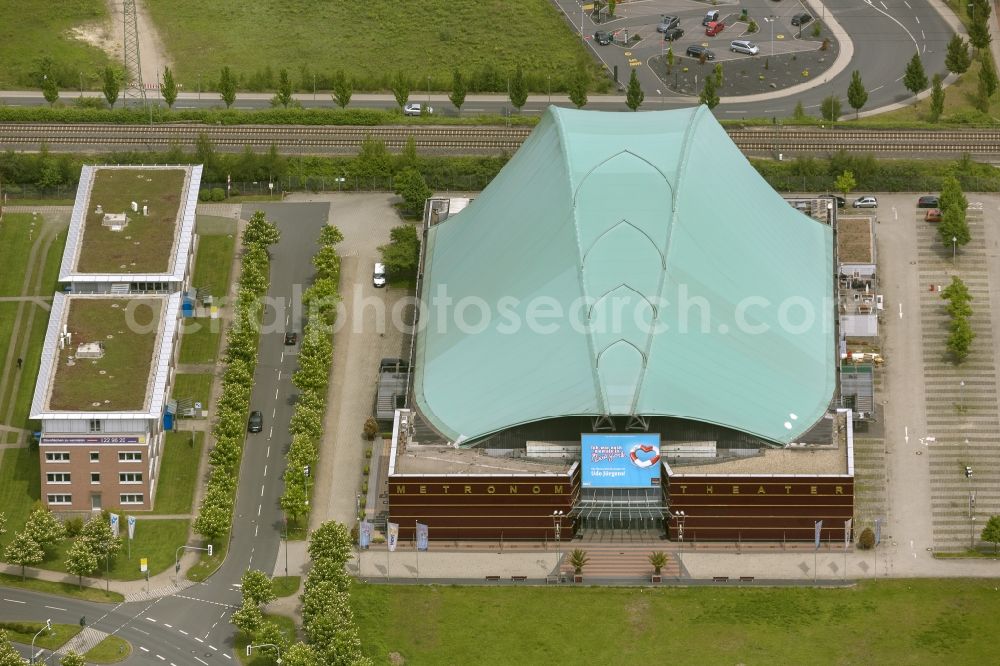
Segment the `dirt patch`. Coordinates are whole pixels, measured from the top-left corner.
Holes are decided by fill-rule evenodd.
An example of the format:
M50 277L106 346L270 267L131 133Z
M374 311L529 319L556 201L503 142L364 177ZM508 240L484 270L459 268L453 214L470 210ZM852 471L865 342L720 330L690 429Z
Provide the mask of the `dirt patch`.
M113 58L120 60L122 56L122 41L117 41L109 23L92 23L74 27L68 31L71 38L100 49Z
M85 24L71 29L69 33L72 38L99 48L121 64L123 60L124 28L123 5L121 1L107 0L107 4L110 21ZM136 0L141 72L142 79L145 84L157 84L163 67L171 64L155 25L152 21L142 0Z
M405 659L400 653L396 652L391 652L388 656L389 663L395 666L401 666L405 663Z

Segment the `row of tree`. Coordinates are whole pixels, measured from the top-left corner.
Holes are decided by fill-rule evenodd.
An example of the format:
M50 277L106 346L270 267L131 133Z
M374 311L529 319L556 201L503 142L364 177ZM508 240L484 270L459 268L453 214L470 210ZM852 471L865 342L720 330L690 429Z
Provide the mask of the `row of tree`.
M954 362L959 364L967 358L975 334L972 330L969 320L973 313L971 306L972 297L963 281L957 276L952 276L952 282L941 293L941 297L947 301L946 310L951 318L949 326L949 335L946 341L946 347Z
M269 280L269 258L267 247L279 240L278 229L267 220L261 211L257 211L249 220L242 239L243 248L237 297L233 305L233 320L227 332L227 344L224 359L226 367L222 377L222 390L216 412L218 416L211 432L215 443L209 455L210 472L206 490L193 528L210 542L217 542L231 527L239 469L245 435L245 427L257 358L260 319L262 312L261 296L266 292Z
M330 367L332 362L332 327L335 321L339 292L340 258L336 247L343 241L343 235L336 226L324 226L319 237L320 248L312 259L315 275L313 284L303 292L303 303L306 315L298 361L298 367L292 377L292 383L299 391L289 426L291 442L286 458L286 468L284 474L284 492L279 500L288 520L295 522L308 515L311 475L318 461L325 412Z

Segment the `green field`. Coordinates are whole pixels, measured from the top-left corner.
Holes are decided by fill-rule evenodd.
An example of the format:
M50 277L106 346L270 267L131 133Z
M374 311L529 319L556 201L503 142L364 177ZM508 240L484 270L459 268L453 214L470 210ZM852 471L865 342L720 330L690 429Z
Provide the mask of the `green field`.
M42 632L35 637L38 631L45 627L45 622L0 622L0 628L7 632L8 638L12 641L31 645L33 637L35 647L51 650L57 649L84 629L78 625L66 624L52 624L50 629Z
M40 472L37 449L26 448L8 449L3 451L0 463L0 505L7 518L7 533L0 536L0 546L4 547L24 525L33 505L40 497Z
M235 237L231 235L210 235L198 234L198 246L192 283L197 289L201 289L218 298L226 296L230 286L229 282L235 241Z
M190 432L168 432L163 456L160 466L153 514L186 514L191 512L199 462L201 455L204 433L194 433L193 445Z
M131 560L127 555L127 544L123 541L122 548L117 558L111 562L110 578L114 580L142 580L145 576L140 570L140 558L144 557L148 558L149 571L151 576L173 567L176 548L187 543L189 521L181 519L163 520L143 519L141 513L137 518L135 537L131 545ZM39 567L54 571L65 572L65 563L66 555L73 541L67 538L55 550L54 554ZM98 570L91 575L96 578L103 578L105 562L101 561ZM127 532L122 528L122 535L127 538Z
M37 230L41 224L35 224L35 233L31 235L31 226L32 214L6 214L3 221L0 225L0 265L3 269L0 273L0 296L21 296L28 263L29 254L33 241L28 238L38 239Z
M20 575L14 576L0 573L0 586L30 590L42 593L62 596L104 603L116 603L124 601L124 596L116 592L106 592L102 589L84 587L80 589L77 584L57 582L28 578L22 582Z
M204 373L198 374L177 374L172 392L173 397L177 399L181 398L192 399L196 402L201 402L204 409L208 408L213 378L213 375Z
M208 14L201 0L147 0L147 4L174 65L178 80L189 91L212 89L223 66L229 66L249 88L274 90L279 68L286 67L300 90L312 92L315 73L318 90L328 89L330 76L339 68L359 81L358 89L387 89L396 70L402 70L413 79L413 95L426 90L428 76L433 90L450 90L453 69L459 66L470 80L480 75L496 91L507 91L507 77L520 60L531 88L545 93L549 75L555 90L581 59L593 61L551 0L424 0L416 5L404 2L304 2L276 3L265 0L220 3Z
M301 578L298 576L277 576L272 579L272 588L275 595L278 598L290 596L297 592L301 583Z
M180 328L182 337L179 362L185 364L203 364L215 362L223 323L221 319L205 318L184 319Z
M398 651L408 665L469 663L502 664L908 664L1000 664L1000 645L994 637L1000 602L996 580L930 579L866 582L849 589L783 588L604 588L387 586L358 583L352 587L352 601L364 648L375 663L390 663L389 653Z
M43 267L43 271L41 285L37 292L41 296L52 297L53 292L59 290L58 277L66 241L67 231L62 229L52 242L49 248Z
M28 11L23 0L0 0L0 62L0 89L40 87L41 60L47 56L52 62L52 70L63 88L78 88L81 73L96 86L96 71L108 62L108 58L100 49L88 45L71 34L72 28L109 21L106 4L103 0L71 0L63 2L32 2Z
M109 635L96 645L84 655L87 663L106 664L116 663L125 660L131 653L132 649L130 644L126 640L114 635Z

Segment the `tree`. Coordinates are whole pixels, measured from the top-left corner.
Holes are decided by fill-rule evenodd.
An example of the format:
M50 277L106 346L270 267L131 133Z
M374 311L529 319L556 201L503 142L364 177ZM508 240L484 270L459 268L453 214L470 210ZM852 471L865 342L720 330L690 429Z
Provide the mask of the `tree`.
M797 103L793 110L793 118L796 120L805 120L807 117L804 106L801 100L797 102Z
M173 107L178 95L178 88L171 69L167 66L164 66L163 79L160 85L160 92L169 109Z
M981 539L986 542L994 544L994 552L996 554L1000 545L1000 516L994 515L989 518L981 533Z
M300 482L296 483L290 482L290 477L301 476L301 472L296 468L287 468L285 474L285 490L280 499L279 502L282 509L291 521L296 521L307 513L308 509L308 496L304 484Z
M333 225L326 225L321 230L319 238L319 244L325 246L334 246L344 241L344 236L337 226Z
M980 76L978 80L976 93L972 100L975 108L983 114L989 114L990 98L988 86L988 83Z
M971 64L971 58L968 49L968 45L959 34L954 34L948 44L945 61L946 68L951 72L957 74L963 74L968 70Z
M58 100L59 92L55 76L51 74L43 75L42 88L44 98L51 106Z
M241 608L231 614L231 623L239 629L247 638L252 640L260 630L264 620L263 615L259 607L248 599L244 598Z
M288 647L288 651L283 651L282 656L284 666L319 666L319 661L317 655L311 646L301 642L297 642Z
M78 575L78 585L82 590L82 576L89 575L97 569L98 565L98 559L89 541L85 538L81 537L74 541L67 554L67 558L65 562L66 570L72 574Z
M121 537L115 537L106 518L99 514L92 517L84 526L81 532L81 537L88 540L93 551L100 559L110 560L117 556L122 546Z
M272 585L272 580L264 572L257 570L248 570L243 575L241 579L241 589L244 601L248 601L257 605L261 605L266 604L275 599L275 596Z
M569 561L574 570L574 573L578 575L582 574L583 569L589 561L589 557L585 551L581 549L576 549L571 552Z
M404 71L398 69L391 83L391 89L398 105L401 111L408 100L412 85L410 80Z
M227 109L231 107L236 98L236 77L228 66L224 66L221 71L219 85L219 91L221 99L225 104Z
M942 181L941 189L939 197L939 209L943 209L954 206L963 211L967 210L969 204L967 199L962 190L960 182L955 176L950 175L945 177Z
M228 508L214 503L203 502L202 506L194 523L194 530L199 534L203 536L210 541L217 541L229 528L231 516Z
M981 51L987 48L991 41L991 37L987 21L977 21L970 22L968 29L969 41L972 46Z
M280 239L280 232L274 224L266 219L264 212L257 210L251 217L247 224L243 237L243 243L248 246L252 246L265 247L277 243Z
M334 521L327 521L310 534L308 552L311 560L329 559L336 563L343 564L351 557L353 543L347 528L341 523Z
M467 91L467 86L460 69L455 68L453 72L452 87L449 99L460 113L466 97Z
M579 109L586 105L587 101L587 91L589 83L589 78L585 66L580 65L571 77L569 81L568 92L570 101Z
M705 105L710 109L714 109L721 101L716 89L716 79L713 75L705 77L703 89L700 94L699 99L700 103Z
M909 91L915 95L926 88L928 84L928 80L919 53L915 53L906 66L903 78L904 85Z
M655 575L660 575L662 569L669 561L667 554L661 551L654 551L647 557L654 570Z
M861 532L857 542L857 545L860 550L871 550L875 545L875 535L871 528L867 527Z
M982 84L982 87L986 98L991 98L996 92L998 85L998 78L993 58L989 52L984 52L981 57L981 65L979 73L979 80Z
M952 355L953 361L957 364L962 363L968 356L970 348L975 336L967 319L963 317L960 317L952 320L950 327L950 332L946 342L946 349Z
M714 70L714 75L716 87L721 89L723 82L723 68L721 63L716 63Z
M39 506L30 514L23 530L30 535L33 541L45 550L50 550L56 547L65 537L65 529L62 523L49 510Z
M116 69L109 65L104 68L103 75L103 93L109 105L113 108L119 96L121 83L121 79L119 73Z
M934 74L932 81L932 88L931 92L929 118L930 122L937 123L944 111L945 95L942 85L942 80L940 74Z
M416 168L418 159L416 145L414 137L411 134L407 139L397 161L398 167L400 170L408 168Z
M841 103L838 97L834 95L832 95L823 99L821 103L821 114L823 119L829 121L835 121L841 116Z
M64 655L60 661L60 666L86 666L86 661L82 655L72 650Z
M415 226L407 224L392 229L390 233L391 242L378 248L382 256L382 261L385 265L390 277L399 277L406 278L415 276L419 260L420 245Z
M44 557L44 553L42 549L31 537L25 530L16 535L12 541L8 544L4 552L5 559L8 563L22 566L22 580L25 580L25 566L34 565L43 561Z
M353 92L351 83L343 70L338 70L334 76L333 82L332 95L334 102L341 108L345 108L350 102Z
M851 80L849 85L847 95L849 104L856 112L856 118L859 117L860 110L866 103L868 99L868 93L863 84L859 70L853 70Z
M521 64L518 63L509 84L509 98L512 104L519 112L525 104L528 96L528 92Z
M968 243L971 239L971 235L964 210L955 205L949 205L941 209L941 221L938 225L939 238L945 248L953 249L953 245L960 247Z
M0 628L0 666L22 666L27 663L12 645L5 631Z
M422 212L424 207L424 203L433 193L426 183L422 175L417 169L410 167L403 170L394 180L394 192L403 199L403 209L414 214Z
M292 93L293 93L291 80L287 69L281 69L279 73L279 81L277 91L274 100L284 108L287 108L292 101Z
M971 303L972 297L965 283L957 276L953 276L950 284L941 293L941 298L948 301L946 310L952 318L960 317L972 317L972 312Z
M640 107L644 99L644 94L638 80L636 70L632 68L629 82L626 91L626 104L634 113Z
M6 534L6 524L7 520L4 512L0 512L0 535Z
M845 198L857 185L856 180L852 171L846 170L835 179L834 188L843 194Z

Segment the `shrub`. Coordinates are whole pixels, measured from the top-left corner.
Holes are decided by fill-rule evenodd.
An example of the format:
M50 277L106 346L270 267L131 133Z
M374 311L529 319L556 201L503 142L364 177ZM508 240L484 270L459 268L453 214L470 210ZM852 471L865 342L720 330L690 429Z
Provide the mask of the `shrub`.
M218 187L211 190L211 201L215 202L219 202L224 201L226 197L225 191L222 187Z
M65 520L64 523L64 527L66 531L66 536L69 538L73 538L79 535L83 528L84 522L82 517L73 517Z
M377 422L373 417L369 417L365 422L363 428L363 434L366 440L372 441L378 432L378 426Z
M875 535L871 528L865 528L861 533L856 544L860 550L868 550L873 548L875 544Z
M199 200L203 202L207 202L211 200L211 190L206 188L199 191Z

